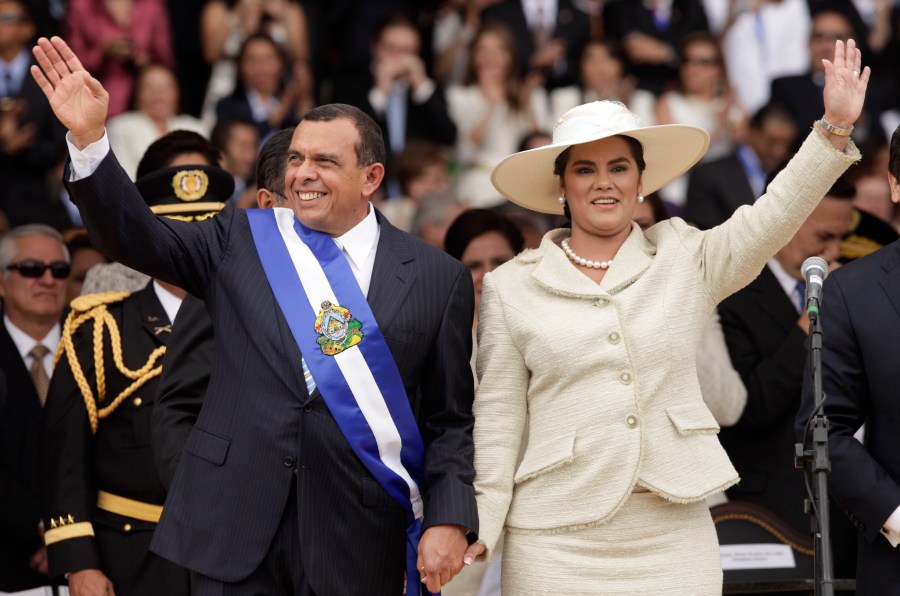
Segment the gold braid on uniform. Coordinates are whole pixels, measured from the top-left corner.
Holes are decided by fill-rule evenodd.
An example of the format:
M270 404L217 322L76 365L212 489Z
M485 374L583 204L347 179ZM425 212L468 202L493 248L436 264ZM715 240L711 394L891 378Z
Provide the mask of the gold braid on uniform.
M161 374L162 366L153 367L166 351L166 346L159 346L150 354L146 363L138 370L131 370L124 366L122 355L121 334L117 323L107 308L107 304L118 302L129 296L131 292L116 291L80 296L71 302L71 311L64 325L60 343L54 358L54 368L64 352L75 380L82 394L88 414L92 432L96 433L99 420L111 415L121 403L150 380ZM94 320L93 337L93 347L97 392L97 397L95 398L77 356L72 336L80 326L90 320ZM134 382L113 399L106 407L98 410L98 404L104 402L106 397L106 383L103 342L104 328L108 328L113 357L116 367L120 373Z

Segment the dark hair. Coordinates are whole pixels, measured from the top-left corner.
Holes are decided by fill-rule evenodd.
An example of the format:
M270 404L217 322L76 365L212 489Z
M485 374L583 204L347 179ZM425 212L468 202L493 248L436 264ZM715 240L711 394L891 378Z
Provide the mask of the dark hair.
M535 140L546 137L551 139L552 144L552 134L541 130L535 130L524 135L520 141L517 150L519 152L525 151L535 147L531 147L531 145Z
M466 74L464 80L464 84L469 85L477 84L477 74L475 64L475 48L481 39L487 35L494 35L498 37L505 51L509 54L510 62L507 73L504 78L504 96L512 111L519 111L522 107L520 97L520 81L516 41L509 28L501 22L489 21L481 26L475 34L468 47L469 57Z
M419 37L421 44L421 31L415 22L408 14L401 12L395 12L384 17L377 25L372 39L374 43L378 43L386 30L391 28L398 27L408 28L416 33Z
M409 196L409 184L416 178L420 176L425 168L434 165L442 165L446 167L449 160L445 148L439 144L432 141L413 139L408 141L401 152L394 157L392 172L405 195Z
M24 18L24 22L34 24L34 14L33 9L30 2L26 0L0 0L0 4L7 2L14 4L20 7L23 13Z
M447 230L444 243L445 252L460 261L469 244L476 238L488 232L497 232L505 238L513 252L517 254L522 251L524 244L524 238L518 227L508 218L492 210L486 209L471 209L464 212L457 217Z
M900 126L898 126L893 133L891 139L889 153L889 171L897 181L900 181Z
M283 199L285 191L285 175L287 164L287 155L295 128L291 127L274 133L265 143L260 150L256 166L256 188L268 190Z
M757 130L762 129L766 122L770 120L776 120L796 125L795 121L790 112L781 102L775 101L770 101L756 112L751 118L749 122L749 127Z
M642 174L646 168L646 163L643 156L643 148L640 142L635 138L625 135L615 135L615 137L623 139L628 144L633 158L638 168L639 174ZM561 181L574 145L567 148L557 156L554 162L554 168L553 172ZM564 206L564 214L566 218L571 219L571 214L567 202Z
M654 220L654 224L669 219L670 215L664 202L658 192L653 192L644 196L645 200L650 207Z
M235 63L238 69L234 92L233 91L232 96L241 96L247 91L243 80L240 75L240 66L251 44L260 41L270 44L275 51L281 63L282 69L282 84L284 83L283 79L289 69L290 62L284 51L272 37L266 33L262 32L257 32L248 36L244 41L235 59Z
M829 190L825 194L825 196L832 198L844 200L852 200L856 195L856 188L854 184L848 181L845 176L840 176L835 182Z
M210 143L220 151L224 150L230 139L233 129L237 126L246 126L252 128L258 132L258 126L253 122L245 118L237 117L222 117L217 120L210 134Z
M333 103L319 106L306 113L303 118L304 121L316 121L327 122L343 118L351 121L359 134L359 139L354 148L357 156L357 167L362 168L377 163L386 164L386 152L381 130L377 123L363 111L353 105Z
M139 162L136 174L136 179L167 167L180 155L191 153L198 153L204 156L210 165L218 167L221 159L221 152L202 136L195 132L184 130L176 130L158 139L150 145Z
M176 106L176 113L180 113L181 109L181 94L180 83L176 73L171 67L159 62L150 62L138 67L135 74L128 106L131 111L138 111L137 104L140 84L144 76L153 69L161 69L169 73L173 80L178 94L178 102Z

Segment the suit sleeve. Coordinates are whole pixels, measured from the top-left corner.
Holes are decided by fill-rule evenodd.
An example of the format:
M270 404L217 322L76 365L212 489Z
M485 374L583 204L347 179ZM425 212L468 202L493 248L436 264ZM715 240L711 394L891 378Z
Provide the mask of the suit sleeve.
M805 335L798 325L793 325L789 332L784 334L772 349L764 349L757 340L756 330L759 304L746 299L746 293L731 298L722 303L719 310L724 334L733 366L738 371L747 391L746 406L735 427L762 433L769 432L783 424L786 417L792 417L797 405L796 396L800 394L802 380L800 374L806 360Z
M67 358L63 355L53 372L44 411L39 466L43 520L48 553L50 575L55 576L90 568L100 568L100 561L92 524L92 516L96 499L90 468L92 460L92 433L83 397L74 377ZM92 345L90 330L94 325L86 324L74 335L73 342ZM87 379L93 378L93 367L84 366L84 372Z
M174 284L199 297L203 297L224 256L230 226L237 212L229 207L217 215L202 222L184 222L153 215L111 150L93 174L85 178L72 182L66 173L66 185L73 200L77 205L94 246L107 257L155 278Z
M212 364L214 345L213 327L203 302L187 297L181 307L168 342L153 412L152 429L153 450L160 478L167 491L174 476L182 450L199 415L208 386Z
M474 316L473 289L471 276L466 268L460 266L444 310L436 341L429 355L423 375L420 423L426 452L425 513L423 529L440 524L455 524L463 526L477 534L479 528L473 488L474 475L472 430L474 423L472 413L473 387L474 382L469 361L471 356L471 326Z
M842 278L830 277L825 281L824 292L827 296L827 308L821 309L821 322L823 330L822 369L823 388L826 396L825 413L829 421L829 453L833 467L829 477L829 491L847 512L868 541L885 540L879 537L882 526L900 503L900 487L865 447L853 435L872 413L872 390L867 380L863 355L854 322L852 308L841 282ZM813 387L806 370L802 401L796 422L800 440L814 406Z

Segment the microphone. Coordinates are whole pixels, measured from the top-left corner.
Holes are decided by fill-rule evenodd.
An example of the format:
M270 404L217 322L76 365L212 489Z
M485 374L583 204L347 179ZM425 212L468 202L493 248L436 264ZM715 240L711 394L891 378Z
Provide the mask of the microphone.
M805 300L808 314L818 313L822 298L822 288L824 279L827 277L829 271L827 262L823 258L816 256L806 258L801 267L801 273L805 282Z

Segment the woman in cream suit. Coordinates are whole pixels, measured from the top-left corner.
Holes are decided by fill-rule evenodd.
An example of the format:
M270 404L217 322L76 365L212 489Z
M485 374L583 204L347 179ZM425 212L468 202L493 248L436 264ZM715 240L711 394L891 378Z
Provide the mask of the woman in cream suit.
M825 113L792 161L754 205L741 208L725 224L703 233L678 219L663 221L644 232L631 221L635 202L684 172L701 157L709 142L704 130L684 125L641 127L634 115L617 102L597 102L573 108L557 122L552 145L509 156L494 169L492 182L509 200L540 212L570 214L572 228L549 231L538 249L526 252L485 276L479 324L478 394L475 400L475 486L480 522L479 540L465 556L489 556L505 525L507 531L503 557L503 594L683 594L692 596L721 593L722 577L716 533L703 497L737 483L738 477L716 436L719 427L701 398L694 357L702 329L717 303L751 281L775 252L785 245L839 175L861 156L847 136L862 107L869 75L852 40L836 43L835 60L826 64ZM529 439L521 462L516 464L526 424Z

